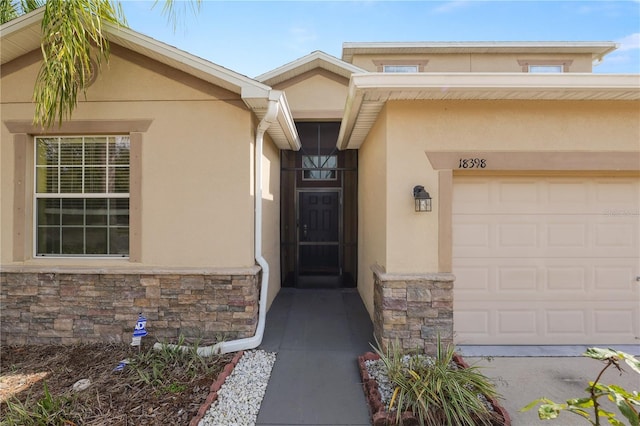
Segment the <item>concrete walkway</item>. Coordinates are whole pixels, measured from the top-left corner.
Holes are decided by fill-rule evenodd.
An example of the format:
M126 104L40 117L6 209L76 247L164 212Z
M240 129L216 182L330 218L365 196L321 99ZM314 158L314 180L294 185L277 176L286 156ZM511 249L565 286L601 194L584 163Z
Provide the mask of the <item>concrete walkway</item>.
M257 420L257 425L370 425L369 415L357 366L357 356L371 349L372 325L367 312L356 290L282 289L268 312L265 333L261 349L277 352L277 358Z

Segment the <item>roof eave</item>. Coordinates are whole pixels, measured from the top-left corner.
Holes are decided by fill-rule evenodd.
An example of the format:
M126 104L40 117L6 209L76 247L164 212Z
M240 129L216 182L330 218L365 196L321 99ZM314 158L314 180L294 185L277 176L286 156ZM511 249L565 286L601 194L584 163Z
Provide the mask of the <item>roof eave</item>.
M337 145L339 149L358 149L364 141L384 105L391 100L403 101L437 100L550 100L554 101L577 100L628 100L635 101L640 100L640 74L536 74L510 73L441 73L397 74L371 73L354 75L351 80Z
M276 90L270 90L267 96L252 90L244 90L242 94L242 98L247 107L253 111L259 121L266 115L269 103L274 101L278 103L278 110L275 123L268 128L267 132L277 147L283 150L300 150L301 144L293 118L284 92Z

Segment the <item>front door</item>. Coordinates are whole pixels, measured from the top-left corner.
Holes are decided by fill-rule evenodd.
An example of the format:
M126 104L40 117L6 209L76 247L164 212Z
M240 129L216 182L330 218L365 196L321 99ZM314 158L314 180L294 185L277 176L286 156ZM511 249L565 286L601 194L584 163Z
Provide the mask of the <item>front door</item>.
M298 272L299 276L325 276L330 275L339 276L341 272L340 263L340 191L328 189L319 190L299 190L298 195L298 245L299 267Z

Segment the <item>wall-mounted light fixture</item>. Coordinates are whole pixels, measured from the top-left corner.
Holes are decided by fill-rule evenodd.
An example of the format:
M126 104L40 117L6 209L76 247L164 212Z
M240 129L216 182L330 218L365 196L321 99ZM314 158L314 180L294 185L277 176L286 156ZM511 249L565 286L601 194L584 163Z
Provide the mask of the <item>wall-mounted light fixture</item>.
M432 211L432 206L431 202L432 200L428 192L426 192L424 186L418 185L413 188L413 193L415 204L415 212L428 212Z

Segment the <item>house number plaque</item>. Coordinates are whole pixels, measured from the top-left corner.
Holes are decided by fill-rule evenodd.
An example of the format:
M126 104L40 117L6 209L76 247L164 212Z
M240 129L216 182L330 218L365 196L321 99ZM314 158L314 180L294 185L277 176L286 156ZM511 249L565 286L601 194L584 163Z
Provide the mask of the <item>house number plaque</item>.
M484 158L460 158L458 168L461 169L482 169L486 168L487 164L487 160Z

